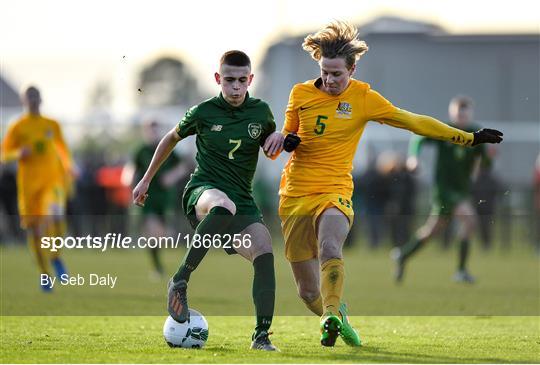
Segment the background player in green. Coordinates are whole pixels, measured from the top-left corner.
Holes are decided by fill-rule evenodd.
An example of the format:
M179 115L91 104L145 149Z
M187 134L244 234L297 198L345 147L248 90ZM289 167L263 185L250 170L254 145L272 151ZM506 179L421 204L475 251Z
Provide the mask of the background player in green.
M156 173L147 193L151 197L146 201L142 210L143 219L142 224L143 235L150 237L159 237L167 235L166 213L172 208L172 203L176 200L175 192L176 194L175 184L189 173L191 168L190 163L180 158L174 151L164 162L160 168ZM160 140L160 124L155 120L151 119L144 122L142 126L142 135L144 143L138 147L133 156L133 160L124 168L122 176L123 181L126 185L130 185L141 180L152 159L154 153ZM159 248L149 248L154 272L158 276L164 276L164 269L159 254Z
M429 143L435 145L437 152L435 171L435 185L433 191L433 204L431 213L427 221L417 232L413 239L402 248L395 248L392 255L396 262L396 273L395 278L399 283L403 278L405 265L412 255L420 249L432 237L446 228L452 217L457 218L461 224L458 269L454 277L456 281L473 283L474 279L468 272L466 266L469 250L470 240L476 226L476 214L470 200L472 175L479 162L489 163L483 143L469 149L443 141L414 136L411 141L409 151L410 156L407 162L407 167L413 171L417 169L419 152L422 144ZM472 132L480 129L471 122L473 117L473 101L465 96L455 96L449 104L449 118L456 128Z
M177 127L166 134L159 143L149 168L133 192L134 203L144 204L150 182L161 164L180 140L191 135L196 135L197 167L184 191L183 198L184 211L200 236L222 237L226 234L241 233L241 237L248 237L252 245L243 245L234 252L251 261L254 267L253 298L256 310L257 323L250 348L271 351L277 350L268 337L274 309L275 287L274 261L269 231L264 224L261 214L251 195L253 176L256 168L260 147L264 145L267 156L272 156L281 150L284 140L283 135L275 130L274 118L267 104L261 100L250 97L247 90L253 78L249 56L240 51L228 51L221 57L219 72L215 72L216 83L222 87L220 95L203 102L189 110ZM168 312L178 322L187 321L189 314L187 300L187 283L208 250L202 246L196 247L192 245L187 252L181 265L169 283L168 300Z

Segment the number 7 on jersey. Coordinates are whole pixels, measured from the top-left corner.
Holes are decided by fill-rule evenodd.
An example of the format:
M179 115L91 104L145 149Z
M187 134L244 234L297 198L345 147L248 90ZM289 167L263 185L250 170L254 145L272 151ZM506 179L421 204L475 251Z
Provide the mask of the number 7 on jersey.
M234 153L241 145L242 140L236 140L230 139L229 142L231 144L235 144L235 146L230 150L228 155L229 159L234 159Z

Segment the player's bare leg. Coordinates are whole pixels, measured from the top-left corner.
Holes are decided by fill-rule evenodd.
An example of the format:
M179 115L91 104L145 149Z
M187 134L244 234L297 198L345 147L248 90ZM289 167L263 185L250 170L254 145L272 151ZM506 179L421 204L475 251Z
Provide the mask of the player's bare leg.
M43 223L43 219L39 218L34 218L36 221L29 224L26 230L28 243L30 250L34 255L40 272L40 274L45 274L50 278L50 268L48 262L48 255L46 251L41 248L41 239L43 235L44 229ZM53 288L48 284L41 284L41 287L44 292L50 292Z
M402 282L406 262L412 255L424 246L427 241L440 232L447 226L449 221L448 217L439 215L430 215L425 224L417 231L415 236L412 241L407 244L402 248L398 247L392 250L391 255L392 259L396 262L395 276L394 277L397 283Z
M154 215L145 216L143 224L143 231L147 237L159 237L167 235L167 228L162 220L158 216ZM153 248L149 248L149 251L151 258L154 271L153 273L155 277L161 278L164 274L164 269L159 254L159 248L155 247Z
M273 319L275 299L275 284L274 259L272 251L271 238L270 234L266 226L261 223L253 223L244 229L240 234L242 238L249 238L250 245L242 245L234 250L238 253L252 263L254 268L253 289L253 299L256 311L257 323L252 338L251 349L267 351L279 351L270 341L269 336L271 333L269 330ZM249 241L242 239L243 243Z
M65 237L67 230L67 225L65 211L65 202L63 203L58 202L51 204L49 209L50 213L48 217L45 218L44 223L46 226L47 235L54 237ZM57 277L60 278L68 274L63 261L60 256L62 251L58 250L55 252L50 252L50 261L55 271Z
M469 253L470 240L477 226L477 217L475 212L469 201L463 201L457 205L454 211L454 215L460 223L459 242L458 267L454 279L456 282L474 283L475 279L471 276L466 267L466 265Z
M298 294L309 310L319 317L323 316L323 311L322 300L320 292L320 264L318 259L311 259L299 262L292 262L290 263L297 288Z

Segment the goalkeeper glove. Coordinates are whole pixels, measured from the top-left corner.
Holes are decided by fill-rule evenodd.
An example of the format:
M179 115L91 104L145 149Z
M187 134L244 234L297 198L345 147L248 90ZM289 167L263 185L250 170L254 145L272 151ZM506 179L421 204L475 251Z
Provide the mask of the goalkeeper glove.
M283 144L283 147L286 152L291 152L300 144L301 140L297 135L290 133L285 137Z
M474 137L472 144L472 146L475 146L482 143L499 143L503 140L502 135L503 137L503 133L498 130L485 128L473 133Z

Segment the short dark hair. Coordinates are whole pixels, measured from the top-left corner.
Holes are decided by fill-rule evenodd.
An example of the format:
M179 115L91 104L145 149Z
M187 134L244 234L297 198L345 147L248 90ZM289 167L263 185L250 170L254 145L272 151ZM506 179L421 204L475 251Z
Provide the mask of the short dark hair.
M220 66L226 64L232 66L247 66L251 68L251 63L250 59L247 54L241 51L237 50L232 50L225 52L222 56L220 60Z
M472 98L468 96L464 95L455 95L457 96L453 97L450 103L452 104L456 104L460 109L463 108L467 108L474 107L474 102Z

